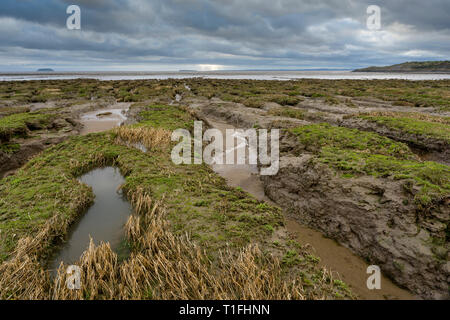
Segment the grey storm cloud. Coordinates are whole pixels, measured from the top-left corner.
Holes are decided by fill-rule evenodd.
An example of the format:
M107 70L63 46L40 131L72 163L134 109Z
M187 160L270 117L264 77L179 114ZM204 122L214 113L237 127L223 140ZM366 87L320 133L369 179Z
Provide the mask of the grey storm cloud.
M432 0L428 1L410 0L389 1L319 0L120 0L1 0L0 5L0 69L7 70L32 68L42 65L65 69L105 69L118 66L138 70L194 68L198 65L215 65L228 69L334 67L347 68L403 62L407 60L450 59L450 0ZM381 6L382 30L371 31L366 28L366 8L372 4ZM81 6L81 30L67 30L66 25L67 14L66 9L71 3Z

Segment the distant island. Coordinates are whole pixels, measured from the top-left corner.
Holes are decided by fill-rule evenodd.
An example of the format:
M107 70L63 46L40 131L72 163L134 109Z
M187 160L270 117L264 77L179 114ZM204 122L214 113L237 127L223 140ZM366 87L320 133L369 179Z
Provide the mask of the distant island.
M450 73L450 61L427 61L423 62L407 62L390 66L378 67L373 66L371 67L353 70L353 72L388 72L411 73Z
M50 68L41 68L36 70L38 71L36 72L54 72L54 70Z

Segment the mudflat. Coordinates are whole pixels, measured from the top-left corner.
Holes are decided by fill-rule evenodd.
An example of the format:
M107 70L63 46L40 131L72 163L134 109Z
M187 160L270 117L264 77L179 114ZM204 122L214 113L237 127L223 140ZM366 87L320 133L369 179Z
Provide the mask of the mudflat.
M285 81L196 79L126 81L58 80L0 83L0 172L3 176L0 188L0 297L9 299L30 298L79 299L83 298L248 299L369 299L448 298L449 261L450 179L450 81L360 80L306 80ZM107 243L91 243L77 261L84 279L82 292L65 289L67 264L61 264L57 278L51 276L49 262L67 238L72 226L82 220L86 211L95 201L93 190L77 179L97 167L116 167L125 179L120 189L134 209L124 228L124 240L130 253L124 258ZM205 128L280 129L280 170L274 176L258 176L258 166L175 165L170 159L171 131L180 128L192 131L194 121L203 120ZM365 286L365 268L370 264L379 265L384 275L381 291L369 291ZM106 266L101 270L94 268L97 263Z

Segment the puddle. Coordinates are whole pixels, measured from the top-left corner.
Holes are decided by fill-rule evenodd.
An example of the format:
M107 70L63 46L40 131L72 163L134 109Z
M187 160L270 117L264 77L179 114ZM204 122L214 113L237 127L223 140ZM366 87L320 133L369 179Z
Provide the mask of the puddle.
M369 275L366 272L368 265L364 260L353 253L348 249L331 239L324 237L320 232L303 225L292 219L286 217L286 227L289 232L295 235L298 241L303 244L308 244L313 247L313 251L321 260L320 264L332 270L335 274L339 274L340 278L350 286L353 292L361 299L371 300L392 299L417 299L409 291L402 289L397 286L389 279L383 276L381 279L381 290L371 290L367 289L366 282ZM240 187L245 191L251 194L259 200L263 200L271 204L277 205L265 195L263 185L259 178L257 165L212 165L212 169L221 176L226 179L229 185L235 187ZM215 128L223 131L234 128L233 126L220 122L208 118L208 122Z
M91 186L95 195L94 203L74 226L73 225L69 233L68 240L62 247L53 261L51 265L52 270L57 269L62 261L66 264L72 264L80 259L82 254L88 247L91 237L97 246L101 241L110 243L112 249L118 253L119 257L128 254L123 242L125 237L124 226L132 211L132 207L122 194L118 187L126 181L117 168L111 167L106 167L93 170L79 178L81 182Z
M100 132L108 130L120 125L128 118L124 115L129 108L130 104L126 103L117 104L118 108L110 108L102 109L86 113L81 116L81 122L84 126L80 133L81 135L85 135L91 133Z

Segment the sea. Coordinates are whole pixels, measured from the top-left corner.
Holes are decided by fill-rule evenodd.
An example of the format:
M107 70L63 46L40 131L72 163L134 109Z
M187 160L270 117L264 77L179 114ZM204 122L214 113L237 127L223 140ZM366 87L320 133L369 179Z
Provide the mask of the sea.
M59 80L82 79L94 79L106 81L113 80L172 79L202 78L207 79L239 79L262 80L284 80L307 79L329 79L334 80L345 79L350 80L395 79L399 79L415 81L422 80L441 80L450 79L450 74L426 73L396 73L362 72L340 71L210 71L206 72L49 72L45 73L41 72L15 73L0 73L0 81L17 81L40 80Z

